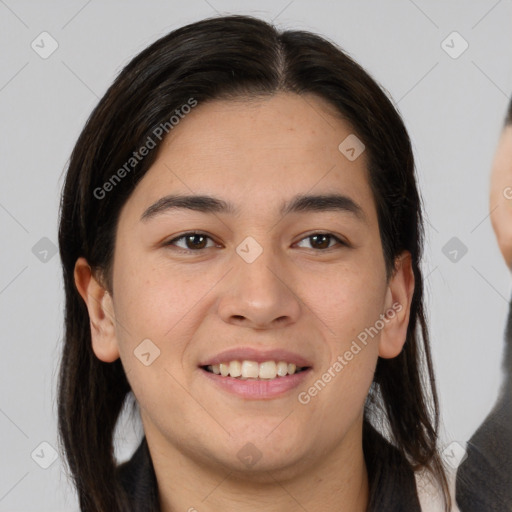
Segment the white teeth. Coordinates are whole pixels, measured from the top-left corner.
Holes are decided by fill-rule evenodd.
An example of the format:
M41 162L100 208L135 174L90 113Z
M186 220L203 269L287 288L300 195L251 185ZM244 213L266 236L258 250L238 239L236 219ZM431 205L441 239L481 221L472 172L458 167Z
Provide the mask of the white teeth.
M242 364L238 361L231 361L229 364L229 373L231 377L240 377L242 374Z
M286 376L288 372L288 364L285 362L280 361L277 365L277 375L283 377L281 376Z
M259 369L259 378L264 379L272 379L276 378L277 372L276 367L276 363L273 361L268 361L260 364Z
M259 374L259 365L257 362L251 361L246 361L244 360L241 365L241 376L244 378L258 378Z
M264 379L269 380L284 376L296 374L297 368L295 364L282 361L277 362L273 361L266 361L259 364L257 362L248 360L240 361L235 360L233 361L208 366L207 369L216 375L229 376L236 378L247 379Z

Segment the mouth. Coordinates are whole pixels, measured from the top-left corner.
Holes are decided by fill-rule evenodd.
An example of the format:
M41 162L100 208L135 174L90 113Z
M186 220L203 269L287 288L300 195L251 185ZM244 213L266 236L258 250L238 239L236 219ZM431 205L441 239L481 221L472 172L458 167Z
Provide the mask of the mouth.
M232 359L235 353L240 355L240 351L230 351L209 361L204 364L199 365L200 375L206 378L205 382L229 396L234 396L247 400L269 400L288 396L296 388L304 383L313 368L306 360L289 353L279 352L278 360L270 359L270 354L264 355L253 351L251 359ZM246 350L242 353L245 355L251 352Z
M294 389L303 384L313 369L312 363L298 354L285 350L272 350L263 352L257 349L247 347L227 350L211 358L202 361L198 366L201 375L205 378L204 383L210 385L224 393L248 400L260 400L284 397Z

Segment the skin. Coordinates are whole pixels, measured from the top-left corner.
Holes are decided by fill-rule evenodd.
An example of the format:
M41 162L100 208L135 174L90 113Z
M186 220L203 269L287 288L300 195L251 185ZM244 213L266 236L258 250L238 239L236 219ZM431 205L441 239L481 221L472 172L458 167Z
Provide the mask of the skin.
M158 483L162 511L296 511L300 505L309 511L365 511L368 499L368 479L362 451L363 406L372 380L378 356L389 358L399 354L405 341L414 282L409 253L400 254L392 277L387 280L374 200L368 182L365 153L351 163L337 147L353 131L321 98L282 93L261 100L216 101L198 105L168 136L157 159L122 208L117 231L113 270L113 293L108 292L83 258L76 260L75 283L89 310L93 350L100 360L110 363L120 357L138 403ZM305 384L277 399L248 401L222 391L207 380L197 365L206 358L238 345L264 349L287 348L311 360L313 368ZM300 404L296 396L314 383L351 344L359 333L376 322L396 302L403 307L353 360L307 405ZM237 214L172 210L145 222L139 219L146 208L162 197L169 194L208 194L233 203L239 210ZM329 211L279 214L279 206L297 194L334 193L347 195L362 207L363 221L351 212ZM146 367L133 354L134 349L147 337L161 349L160 357ZM211 236L206 249L192 249L182 239L173 246L164 244L194 229ZM263 247L262 255L249 264L235 252L238 245L249 235ZM236 455L249 442L262 454L260 460L249 468ZM307 237L328 231L347 243L348 247L330 239L327 250Z
M509 269L512 271L512 125L508 125L502 132L495 155L492 167L491 179L490 196L491 222L502 254Z

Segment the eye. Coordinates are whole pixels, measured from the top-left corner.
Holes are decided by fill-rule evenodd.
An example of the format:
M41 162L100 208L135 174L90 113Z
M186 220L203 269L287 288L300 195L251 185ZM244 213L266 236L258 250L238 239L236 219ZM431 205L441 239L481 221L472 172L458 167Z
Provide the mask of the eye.
M213 242L212 238L202 233L198 232L188 232L165 243L164 246L169 246L173 245L179 248L184 252L197 251L215 246L215 242L211 245L207 246L207 241L209 240ZM180 242L183 245L179 245Z
M301 240L298 245L304 241L309 240L313 249L329 249L335 245L331 245L331 242L336 242L343 246L348 246L348 244L336 236L330 233L315 233L308 236Z

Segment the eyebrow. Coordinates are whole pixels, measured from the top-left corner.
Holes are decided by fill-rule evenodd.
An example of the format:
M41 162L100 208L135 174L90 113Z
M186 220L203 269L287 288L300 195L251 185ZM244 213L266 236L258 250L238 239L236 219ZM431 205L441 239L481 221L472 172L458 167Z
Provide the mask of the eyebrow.
M239 209L230 203L218 198L206 195L166 195L147 208L139 220L145 222L171 210L182 209L187 209L205 213L224 213L235 215L239 213ZM281 206L280 211L281 216L296 212L329 211L336 211L349 213L353 215L359 220L366 222L366 216L361 206L348 196L337 194L303 195L299 194Z

